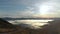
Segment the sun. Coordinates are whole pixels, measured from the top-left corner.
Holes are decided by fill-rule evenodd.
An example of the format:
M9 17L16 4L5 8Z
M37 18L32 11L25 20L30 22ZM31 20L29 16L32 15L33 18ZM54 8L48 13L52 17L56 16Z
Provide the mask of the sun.
M52 2L43 2L45 3L37 4L36 6L38 9L38 11L36 11L34 16L38 17L47 18L53 17L52 14L53 16L52 12L56 11L54 10L55 8L54 9L55 4Z
M39 7L40 10L39 11L41 15L43 15L48 14L50 10L52 7L53 6L46 5L44 4Z

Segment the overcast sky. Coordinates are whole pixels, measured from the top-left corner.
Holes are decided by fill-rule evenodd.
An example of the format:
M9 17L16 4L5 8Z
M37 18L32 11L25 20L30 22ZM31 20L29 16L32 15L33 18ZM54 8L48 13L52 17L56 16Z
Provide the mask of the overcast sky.
M59 14L60 16L60 0L0 0L0 17L7 17L20 18L37 18L44 17L45 19L45 17L49 18L50 17L60 17Z

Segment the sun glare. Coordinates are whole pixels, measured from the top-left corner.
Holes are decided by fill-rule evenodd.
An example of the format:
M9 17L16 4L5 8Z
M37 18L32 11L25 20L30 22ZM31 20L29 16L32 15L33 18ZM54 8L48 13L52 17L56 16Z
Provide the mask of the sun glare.
M44 4L40 6L40 10L39 10L41 15L43 15L48 14L50 10L52 7L53 6L46 4L48 5Z

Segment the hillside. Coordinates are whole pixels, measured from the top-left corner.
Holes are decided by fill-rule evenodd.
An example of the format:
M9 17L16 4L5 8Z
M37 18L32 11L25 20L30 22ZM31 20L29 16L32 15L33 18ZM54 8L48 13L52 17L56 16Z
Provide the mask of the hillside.
M42 30L40 30L40 34L60 34L60 20L55 20L51 22L47 22L51 24L43 26Z
M0 34L60 34L60 20L55 20L51 22L47 22L51 24L43 26L42 27L44 28L40 29L34 29L28 28L24 28L20 26L14 25L2 19L0 19Z
M37 34L37 31L39 30L35 30L30 28L24 28L20 26L14 25L0 18L0 34Z

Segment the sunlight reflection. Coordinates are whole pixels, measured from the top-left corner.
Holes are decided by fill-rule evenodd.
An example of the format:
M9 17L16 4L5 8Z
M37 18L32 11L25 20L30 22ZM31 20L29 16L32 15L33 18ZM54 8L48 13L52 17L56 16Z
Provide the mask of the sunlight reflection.
M16 20L14 21L8 21L11 23L16 25L17 23L17 25L22 23L23 24L27 24L31 26L31 28L36 28L34 29L38 28L42 28L40 27L43 26L50 23L46 23L49 21L54 21L52 20ZM25 27L27 27L26 25Z

